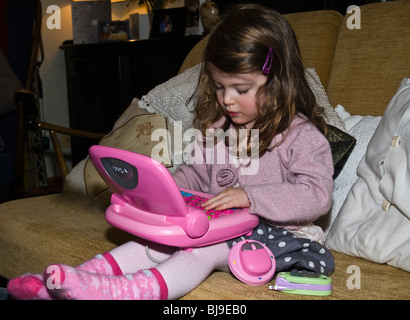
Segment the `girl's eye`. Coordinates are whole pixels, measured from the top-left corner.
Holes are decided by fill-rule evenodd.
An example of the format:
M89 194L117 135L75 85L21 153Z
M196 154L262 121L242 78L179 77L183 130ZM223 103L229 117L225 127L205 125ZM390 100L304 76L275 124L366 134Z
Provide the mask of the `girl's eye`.
M247 90L238 90L236 91L240 94L245 94L249 91Z
M223 86L220 84L215 82L213 83L215 90L219 90L223 89Z

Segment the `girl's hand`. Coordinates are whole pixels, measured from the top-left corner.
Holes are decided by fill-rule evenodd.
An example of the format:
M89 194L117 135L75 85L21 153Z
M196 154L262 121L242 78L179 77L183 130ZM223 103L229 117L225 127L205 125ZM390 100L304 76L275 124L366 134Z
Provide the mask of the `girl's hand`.
M250 207L250 202L248 197L244 189L239 187L232 187L225 189L221 192L203 203L202 207L203 206L205 210L212 210L210 209L222 210L231 208L235 207L240 208Z

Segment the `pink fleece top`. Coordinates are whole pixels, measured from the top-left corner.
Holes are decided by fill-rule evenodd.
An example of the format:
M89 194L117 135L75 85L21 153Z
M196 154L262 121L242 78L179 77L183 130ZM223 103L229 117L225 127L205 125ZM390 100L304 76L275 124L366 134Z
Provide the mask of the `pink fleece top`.
M292 230L297 230L307 226L311 226L312 222L328 212L331 206L333 186L333 164L330 146L326 138L320 133L318 129L303 116L296 116L286 133L286 137L282 144L267 152L259 160L257 170L247 171L241 171L242 166L228 163L230 162L209 164L199 164L181 165L173 176L178 186L215 195L227 187L240 186L245 190L251 203L249 212L255 214L272 225L286 228ZM219 142L214 150L225 151L225 159L228 160L229 154L224 142ZM272 146L282 138L275 136L272 142ZM201 156L204 160L206 148L202 148ZM194 158L198 157L198 149L196 149Z

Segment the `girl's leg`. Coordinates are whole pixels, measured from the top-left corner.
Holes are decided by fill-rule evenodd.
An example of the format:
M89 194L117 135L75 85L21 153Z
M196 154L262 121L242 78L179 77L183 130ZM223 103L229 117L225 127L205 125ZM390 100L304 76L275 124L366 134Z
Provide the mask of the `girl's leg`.
M185 251L178 251L162 263L155 268L140 270L131 274L126 274L122 276L113 276L92 273L67 266L59 265L51 266L59 272L61 285L54 291L60 298L81 299L155 299L164 298L174 299L179 298L193 289L208 277L211 272L216 269L227 271L229 270L227 259L229 251L228 247L226 243L195 249L191 252ZM116 252L118 260L123 259L127 260L125 256L121 255ZM44 281L48 281L52 275ZM120 267L124 267L119 263Z
M132 241L118 247L109 252L121 269L121 274L131 274L143 269L152 268L169 258L172 254L178 250L178 248L166 246L156 243L147 241L139 238L138 240Z
M225 241L218 244L200 248L196 248L191 252L183 251L179 251L173 254L171 258L165 261L156 267L163 277L168 287L168 299L172 300L177 299L188 293L195 288L209 276L213 270L218 270L226 272L229 272L228 260L229 250L228 246Z
M79 266L75 269L97 274L114 275L119 275L138 272L138 270L155 266L158 262L154 261L162 261L168 258L177 248L163 246L153 243L149 243L143 240L138 239L127 243L103 255L99 254ZM8 285L8 289L11 294L17 298L22 299L52 299L47 288L47 284L44 280L43 274L27 274L20 277L10 280ZM45 270L46 276L51 277L56 270L53 268L48 268ZM146 254L146 245L149 245L149 255Z
M261 221L250 237L242 237L228 241L228 245L231 247L236 243L244 239L250 239L262 242L271 250L275 257L276 263L276 272L287 271L301 271L320 274L329 275L335 270L334 258L331 252L325 247L318 242L303 238L298 237L293 233L285 229L269 225Z

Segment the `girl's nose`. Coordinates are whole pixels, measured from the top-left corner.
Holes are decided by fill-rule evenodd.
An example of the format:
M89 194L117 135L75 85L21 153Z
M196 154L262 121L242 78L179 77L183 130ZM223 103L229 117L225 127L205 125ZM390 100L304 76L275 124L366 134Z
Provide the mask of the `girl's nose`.
M225 90L223 98L224 105L227 106L232 105L234 102L234 100L231 94L226 90Z

